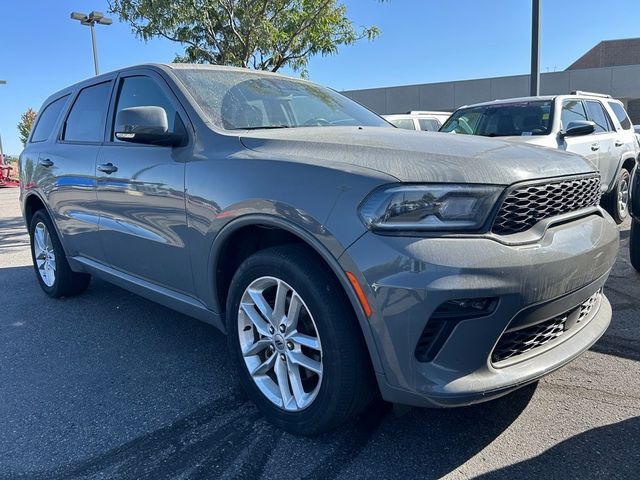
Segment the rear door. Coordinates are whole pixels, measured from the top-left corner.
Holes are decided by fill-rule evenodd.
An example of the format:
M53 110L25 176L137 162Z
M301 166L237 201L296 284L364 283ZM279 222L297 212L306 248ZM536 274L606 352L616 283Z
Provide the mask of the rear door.
M569 152L578 154L590 160L595 166L599 168L599 153L600 145L594 134L577 136L567 137L562 137L559 142L559 147ZM567 99L562 102L561 111L561 129L564 131L571 122L578 121L588 121L586 110L582 99Z
M98 237L98 226L99 216L96 198L95 162L103 140L107 114L113 81L109 80L81 88L74 97L59 130L55 132L55 138L50 147L39 152L38 167L51 173L49 180L41 186L46 193L47 201L59 232L63 236L66 253L70 256L80 255L100 261L105 260Z
M100 235L109 264L117 269L172 289L188 293L194 291L186 238L187 234L184 183L185 163L190 156L192 141L188 146L176 148L165 146L136 144L119 141L114 137L113 126L118 112L125 108L141 106L156 106L165 109L169 122L169 131L184 130L183 118L187 118L164 79L150 70L143 69L127 72L118 78L115 93L110 112L106 141L97 161L97 195L101 210Z
M621 152L620 148L623 144L617 142L617 133L610 118L600 101L596 100L585 100L585 104L589 120L595 123L595 131L593 135L597 140L599 148L598 155L598 163L603 185L607 185L608 189L612 188L615 177L621 156Z

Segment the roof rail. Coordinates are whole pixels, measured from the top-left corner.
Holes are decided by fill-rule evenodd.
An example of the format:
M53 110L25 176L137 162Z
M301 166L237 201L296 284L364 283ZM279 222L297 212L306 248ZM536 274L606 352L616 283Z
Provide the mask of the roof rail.
M447 111L427 111L417 110L413 110L408 112L407 111L407 115L432 115L445 114L449 115L451 113Z
M592 92L577 90L571 92L572 95L585 96L591 96L605 98L612 98L612 96L608 94L604 94Z

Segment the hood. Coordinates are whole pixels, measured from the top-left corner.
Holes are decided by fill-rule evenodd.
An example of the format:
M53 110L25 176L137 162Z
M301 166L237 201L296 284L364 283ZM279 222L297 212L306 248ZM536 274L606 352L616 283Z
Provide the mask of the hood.
M442 133L420 132L381 127L307 127L301 128L251 131L241 135L240 140L245 147L263 155L286 158L306 163L328 164L334 167L346 164L376 170L392 176L403 182L427 182L472 183L508 185L515 182L592 172L596 171L595 167L583 157L560 151L501 140L473 136Z

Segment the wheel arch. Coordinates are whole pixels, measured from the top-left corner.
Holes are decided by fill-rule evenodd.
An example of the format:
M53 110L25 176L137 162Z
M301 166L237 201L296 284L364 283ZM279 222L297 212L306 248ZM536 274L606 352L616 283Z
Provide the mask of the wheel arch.
M343 246L337 255L314 235L303 228L286 220L266 215L256 214L244 216L227 224L216 237L212 246L209 260L210 290L214 295L214 308L224 315L229 284L233 275L242 261L252 254L264 248L281 244L298 243L307 246L335 275L349 301L360 326L375 371L381 371L381 364L368 319L362 306L345 272L338 263L338 258L344 251ZM260 239L255 233L260 233L263 238L267 238L266 244L261 244ZM227 256L232 246L238 253ZM256 242L261 248L255 248Z

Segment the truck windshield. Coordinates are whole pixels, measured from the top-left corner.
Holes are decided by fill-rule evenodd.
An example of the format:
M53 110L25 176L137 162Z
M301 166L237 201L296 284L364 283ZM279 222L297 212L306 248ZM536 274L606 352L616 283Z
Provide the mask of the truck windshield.
M375 126L392 128L390 124L375 114L353 101L329 89L309 82L273 75L261 74L249 71L206 68L175 68L174 71L215 126L228 130L286 128L320 126Z
M550 133L552 125L552 100L544 101L526 101L488 105L457 109L441 128L440 132L452 132L462 134L478 135L491 137L506 136L521 136L546 135Z

